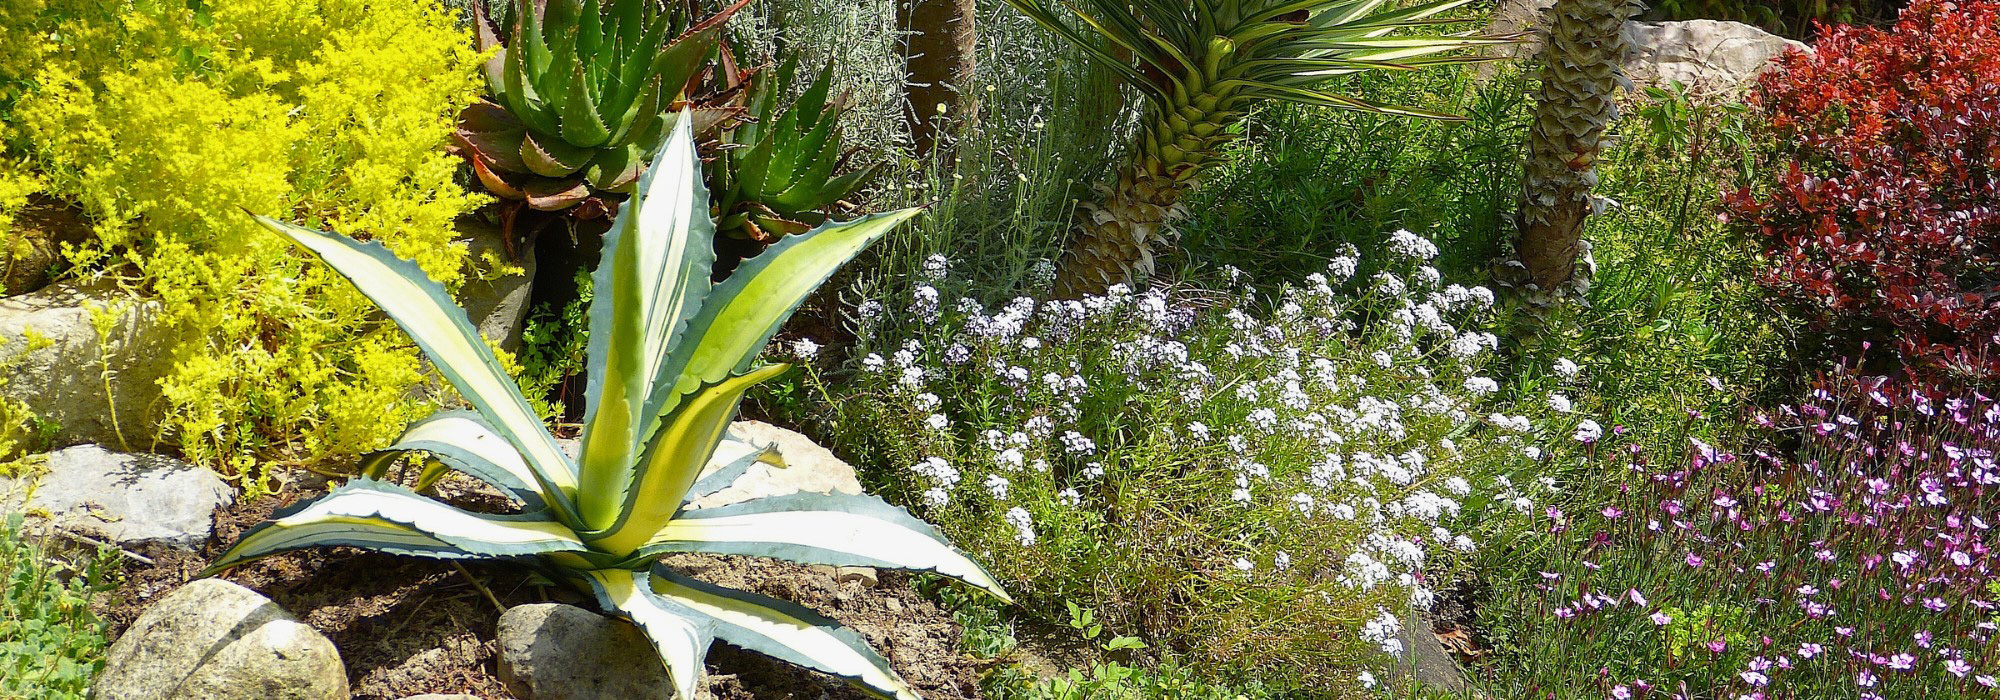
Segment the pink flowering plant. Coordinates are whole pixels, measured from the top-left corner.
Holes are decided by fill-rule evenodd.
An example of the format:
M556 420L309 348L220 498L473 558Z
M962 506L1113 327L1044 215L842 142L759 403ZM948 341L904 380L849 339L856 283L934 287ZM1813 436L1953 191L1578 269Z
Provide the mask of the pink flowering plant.
M1386 252L1365 267L1351 248L1324 271L1266 298L1243 286L1219 293L1190 289L1112 290L1107 296L1039 303L1026 296L992 306L962 294L940 256L906 297L862 305L852 365L808 374L833 412L818 419L845 454L881 456L871 479L990 563L1011 590L1045 602L1024 609L1061 609L1063 600L1086 603L1113 628L1200 662L1254 667L1347 693L1403 651L1402 620L1426 607L1479 547L1479 514L1491 508L1531 510L1530 492L1537 464L1603 434L1561 394L1525 401L1514 415L1497 401L1502 382L1485 374L1494 362L1493 293L1446 282L1430 264L1438 249L1422 236L1404 231L1390 235ZM818 347L806 339L793 349L809 355Z
M1993 450L2000 442L2000 407L1991 398L1842 373L1823 380L1806 401L1755 417L1741 443L1764 447L1732 452L1696 440L1681 454L1657 457L1634 445L1599 451L1600 467L1627 474L1604 503L1570 512L1552 508L1541 514L1539 537L1495 555L1541 562L1510 581L1494 581L1497 596L1481 611L1509 656L1487 671L1501 697L1720 700L1994 698L2000 659L1995 653L1995 563L1991 551L2000 477Z

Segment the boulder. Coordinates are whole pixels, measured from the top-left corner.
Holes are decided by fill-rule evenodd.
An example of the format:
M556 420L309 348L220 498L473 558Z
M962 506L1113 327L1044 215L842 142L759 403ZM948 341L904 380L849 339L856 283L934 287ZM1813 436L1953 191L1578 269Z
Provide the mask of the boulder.
M651 644L634 625L570 605L548 603L517 606L504 612L498 624L499 674L509 690L524 700L672 700L674 694L669 674Z
M486 279L471 277L464 282L458 293L460 303L482 334L510 352L518 351L529 304L536 267L533 249L521 250L522 259L508 261L522 268L521 273ZM469 264L483 266L488 253L501 260L508 260L499 229L494 225L469 217L460 220L457 230L461 236L457 242L466 246Z
M1677 80L1695 97L1732 97L1748 87L1788 49L1811 50L1806 44L1778 36L1744 23L1708 20L1666 22L1628 22L1624 33L1633 50L1622 67L1637 88L1656 87L1669 90ZM1492 54L1514 58L1531 58L1540 52L1543 16L1556 0L1503 0L1493 13L1487 32L1493 34L1529 34L1528 43L1493 47Z
M854 468L804 435L759 421L738 421L731 426L731 432L752 443L761 445L776 444L786 467L760 463L753 466L727 488L692 501L688 508L713 508L765 497L805 492L861 495L862 490ZM712 472L718 465L710 465L704 476Z
M128 449L149 446L158 421L159 379L171 371L177 338L160 318L161 302L126 293L115 282L103 280L86 284L63 282L23 295L0 299L0 398L21 400L39 417L55 425L57 444L101 443ZM104 343L100 343L92 322L91 308L116 313Z
M1778 36L1747 24L1709 20L1693 20L1674 22L1632 22L1626 26L1626 35L1634 50L1626 65L1626 75L1639 87L1651 86L1669 89L1677 82L1687 86L1690 94L1698 96L1733 96L1748 88L1761 75L1772 68L1775 60L1790 49L1809 50L1806 44Z
M108 651L105 665L91 692L99 700L345 700L348 696L347 676L333 643L260 594L221 579L201 579L186 585L163 598L141 615Z
M210 538L213 511L233 502L233 489L212 472L168 457L115 452L96 445L81 445L46 454L41 460L45 467L18 479L0 479L0 510L24 509L31 514L47 514L59 527L129 547L153 542L192 550Z
M1403 645L1404 651L1400 658L1391 659L1387 675L1397 689L1408 689L1413 685L1431 692L1453 696L1469 696L1472 685L1466 672L1439 640L1429 620L1423 614L1405 615L1405 622L1398 636Z

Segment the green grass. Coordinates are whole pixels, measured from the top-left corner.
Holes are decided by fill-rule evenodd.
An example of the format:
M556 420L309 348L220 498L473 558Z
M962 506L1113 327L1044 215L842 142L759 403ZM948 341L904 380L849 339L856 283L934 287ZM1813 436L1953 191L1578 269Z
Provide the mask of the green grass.
M90 611L92 600L113 586L116 556L108 550L68 559L25 537L21 514L11 514L0 526L0 594L0 697L27 699L84 698L109 643L105 623Z

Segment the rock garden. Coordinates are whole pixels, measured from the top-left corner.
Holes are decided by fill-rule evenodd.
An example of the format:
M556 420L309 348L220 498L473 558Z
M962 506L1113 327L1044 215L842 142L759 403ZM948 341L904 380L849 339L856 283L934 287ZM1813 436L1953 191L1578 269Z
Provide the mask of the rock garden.
M2000 276L2000 1L1589 0L0 0L0 697L154 699L1276 700L1365 698L1711 700L1986 698L2000 691L1993 524L2000 521Z

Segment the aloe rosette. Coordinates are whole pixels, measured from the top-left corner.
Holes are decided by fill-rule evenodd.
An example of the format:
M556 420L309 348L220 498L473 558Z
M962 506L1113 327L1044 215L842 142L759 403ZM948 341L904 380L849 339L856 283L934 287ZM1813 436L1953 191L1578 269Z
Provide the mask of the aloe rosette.
M535 210L556 211L576 206L603 192L629 193L645 169L644 157L655 152L667 135L668 115L712 61L722 24L749 2L743 0L696 24L679 9L662 10L649 0L610 0L602 8L597 0L521 0L497 25L507 38L502 42L481 1L473 2L481 48L495 52L484 67L491 99L475 103L461 113L454 141L465 151L484 187L502 198L523 201Z
M847 168L851 152L843 147L839 122L848 109L845 100L831 97L833 63L827 63L796 99L790 98L798 69L797 60L787 60L775 73L756 76L747 109L749 118L729 132L729 144L710 165L721 233L731 237L765 243L805 231L827 218L827 211L858 190L882 168L881 162L858 168Z
M414 557L511 560L593 595L605 611L636 624L655 645L681 698L694 698L708 647L717 639L845 679L883 697L918 697L886 661L850 630L796 605L686 578L657 563L666 553L691 552L760 556L804 563L929 571L1008 598L990 574L950 545L933 527L873 496L802 494L766 497L724 507L689 509L689 501L723 489L757 461L782 457L731 435L728 429L746 390L787 370L786 364L756 366L756 357L784 320L837 268L917 212L906 210L824 225L773 246L720 283L710 282L713 229L688 113L681 113L660 155L606 236L589 317L587 409L579 456L573 461L558 445L461 309L413 263L397 258L384 247L260 217L259 222L309 250L346 277L405 330L472 409L444 412L413 425L397 444L368 458L360 477L246 532L210 569L211 574L272 553L338 544ZM490 484L520 503L519 513L499 515L469 512L376 477L405 453L423 453L439 464Z

